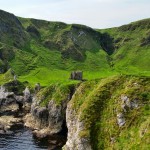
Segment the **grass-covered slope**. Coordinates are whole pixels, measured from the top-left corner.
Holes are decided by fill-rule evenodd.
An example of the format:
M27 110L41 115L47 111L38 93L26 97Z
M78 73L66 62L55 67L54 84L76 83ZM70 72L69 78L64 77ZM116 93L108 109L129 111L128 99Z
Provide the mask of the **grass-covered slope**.
M125 72L134 73L145 73L149 74L150 68L150 63L149 59L150 55L150 19L147 19L143 20L131 23L130 24L121 26L122 27L108 29L104 30L100 30L100 32L108 33L113 39L115 50L111 57L112 58L112 62L111 62L115 69L118 70Z
M60 22L52 22L34 19L28 19L17 17L12 14L0 10L0 31L1 35L0 40L0 73L4 73L10 68L12 68L22 82L26 80L33 84L40 81L44 85L46 85L59 80L64 81L68 80L70 71L75 70L80 70L84 71L84 78L91 79L102 77L120 73L139 74L149 75L149 48L150 50L149 41L149 26L150 20L148 19L133 23L117 28L102 30L98 30L98 31L86 26L74 24L67 24ZM4 75L0 75L1 79Z
M124 76L116 76L110 77L105 79L99 80L88 81L83 83L79 86L70 102L72 104L72 108L76 112L76 116L80 116L79 120L83 122L85 126L84 130L80 131L79 135L82 137L89 137L91 142L92 148L93 150L110 149L119 149L117 150L126 149L137 149L146 150L150 148L150 136L149 138L150 132L150 96L149 91L150 93L150 79L146 77ZM125 121L124 125L119 127L118 123L118 119L117 115L122 114ZM125 101L122 99L126 97L127 98Z

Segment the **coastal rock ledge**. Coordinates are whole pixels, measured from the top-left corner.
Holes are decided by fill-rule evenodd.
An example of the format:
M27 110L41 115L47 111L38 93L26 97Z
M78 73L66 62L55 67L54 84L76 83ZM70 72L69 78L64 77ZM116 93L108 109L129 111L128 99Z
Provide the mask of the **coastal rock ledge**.
M72 103L69 102L67 106L66 115L66 119L68 131L67 141L64 147L63 146L63 150L92 150L90 143L90 139L87 137L82 137L81 134L84 130L85 129L84 124L81 120L80 122L80 113L79 116L73 108Z

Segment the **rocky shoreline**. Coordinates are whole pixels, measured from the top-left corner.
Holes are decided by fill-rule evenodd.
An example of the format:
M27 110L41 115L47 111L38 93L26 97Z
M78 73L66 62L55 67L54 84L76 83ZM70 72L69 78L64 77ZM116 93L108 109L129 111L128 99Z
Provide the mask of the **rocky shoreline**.
M14 126L24 126L31 130L34 137L40 140L48 141L49 145L53 145L53 149L60 147L64 150L85 150L100 149L99 146L103 149L103 145L97 145L107 139L106 147L107 149L108 145L112 148L119 143L116 139L120 139L121 132L125 134L128 127L130 129L137 128L138 133L134 133L141 141L144 137L149 142L149 117L148 113L149 101L149 94L147 89L149 88L149 78L142 77L118 76L112 78L83 82L77 85L72 85L62 86L54 85L42 88L41 89L36 87L31 94L28 87L18 88L23 92L19 92L16 89L18 85L8 84L13 87L12 90L5 85L0 87L0 134L10 134ZM146 118L144 123L142 119L143 115ZM136 126L135 121L139 123L139 127ZM103 136L99 133L102 133L106 136ZM101 136L97 142L98 136ZM102 122L104 126L100 126ZM118 134L113 134L117 131ZM109 131L111 127L112 131ZM108 134L108 130L111 134Z
M7 86L1 86L0 89L0 133L4 134L4 133L8 134L12 132L11 129L15 126L22 126L24 125L23 116L24 116L29 112L31 107L31 103L28 102L29 99L25 99L25 95L27 94L21 95L16 95L18 91L15 91L13 90L9 92L7 88L9 87ZM13 82L10 84L14 84L14 86L17 86L17 83ZM31 98L30 96L29 98Z
M12 134L14 126L15 127L26 127L32 131L34 137L40 140L44 140L44 139L48 140L49 144L52 145L62 147L66 142L67 134L67 130L65 124L64 126L65 112L67 102L62 102L62 105L58 107L55 103L54 101L50 101L49 104L48 108L44 107L41 107L38 102L37 99L36 95L37 91L35 93L31 94L29 88L24 86L25 90L22 89L22 94L17 95L19 91L15 90L16 91L12 90L8 91L9 87L5 85L0 87L0 134ZM14 86L18 86L19 81L17 84L14 80L11 84L13 88L12 84L14 84Z

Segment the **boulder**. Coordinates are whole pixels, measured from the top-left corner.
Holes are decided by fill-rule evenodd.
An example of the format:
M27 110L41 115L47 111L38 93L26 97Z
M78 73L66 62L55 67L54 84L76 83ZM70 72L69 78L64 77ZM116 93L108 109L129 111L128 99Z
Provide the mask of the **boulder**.
M125 119L123 113L119 113L118 115L117 113L117 122L119 126L120 127L124 125L125 123Z
M23 92L24 94L24 99L27 103L28 102L31 100L31 96L30 91L28 87L27 86Z

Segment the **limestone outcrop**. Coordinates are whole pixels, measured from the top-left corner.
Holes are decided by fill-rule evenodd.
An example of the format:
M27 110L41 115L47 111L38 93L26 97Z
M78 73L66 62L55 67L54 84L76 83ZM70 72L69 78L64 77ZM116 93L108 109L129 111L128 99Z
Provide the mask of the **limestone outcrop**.
M23 127L23 120L22 118L25 113L29 111L30 107L30 104L27 103L28 100L24 98L26 97L22 95L18 95L14 94L17 92L8 91L8 89L4 87L6 86L1 86L0 89L0 133L10 133L10 131L12 127L18 125L22 125ZM28 98L30 98L29 96Z
M38 137L41 138L51 135L57 134L66 130L66 111L67 103L70 101L72 93L71 92L69 88L66 93L61 93L64 95L59 95L60 99L60 101L58 104L57 100L50 97L47 104L42 106L42 102L46 99L47 99L46 95L51 95L53 90L57 88L55 86L54 89L48 90L49 94L47 94L47 92L45 92L46 94L44 96L44 92L42 92L42 90L44 91L46 89L42 89L39 93L36 94L35 95L32 100L31 110L29 114L28 114L24 117L25 125L26 126L32 129L34 134ZM42 94L40 94L41 91ZM59 93L54 93L57 94Z
M65 150L92 150L90 143L90 139L87 137L83 137L81 136L81 132L85 130L84 122L80 120L80 114L77 114L75 110L74 111L73 107L71 103L68 103L66 113L66 119L68 131L67 140L66 145L62 148Z

